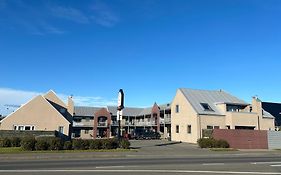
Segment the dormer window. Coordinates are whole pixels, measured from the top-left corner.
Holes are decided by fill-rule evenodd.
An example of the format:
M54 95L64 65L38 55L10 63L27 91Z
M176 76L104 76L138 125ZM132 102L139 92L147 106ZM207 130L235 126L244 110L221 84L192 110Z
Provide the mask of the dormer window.
M208 103L200 103L204 110L207 111L214 111L209 105Z

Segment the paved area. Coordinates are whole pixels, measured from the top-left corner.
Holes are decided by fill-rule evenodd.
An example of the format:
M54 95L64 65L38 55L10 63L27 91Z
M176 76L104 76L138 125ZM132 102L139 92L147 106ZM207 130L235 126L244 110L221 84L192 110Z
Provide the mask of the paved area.
M132 141L132 147L138 147L138 151L118 152L111 152L71 153L53 153L4 155L0 155L0 175L7 175L20 174L25 175L50 174L54 175L75 174L112 174L116 175L123 174L173 174L231 174L281 174L281 152L277 151L253 150L246 150L230 152L215 152L199 148L195 145L183 143L178 143L162 141Z

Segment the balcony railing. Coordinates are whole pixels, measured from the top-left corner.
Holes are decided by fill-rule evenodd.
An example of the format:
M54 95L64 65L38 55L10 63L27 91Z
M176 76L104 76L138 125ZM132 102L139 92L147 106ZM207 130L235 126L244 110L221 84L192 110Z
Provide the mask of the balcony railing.
M98 126L101 127L107 127L108 126L107 122L98 122Z

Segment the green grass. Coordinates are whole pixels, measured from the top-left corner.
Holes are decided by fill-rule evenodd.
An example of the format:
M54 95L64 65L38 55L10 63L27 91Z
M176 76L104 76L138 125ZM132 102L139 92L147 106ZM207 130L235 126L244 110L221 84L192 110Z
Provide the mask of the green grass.
M238 149L230 148L210 148L211 151L238 151Z
M126 152L131 151L135 152L138 150L130 149L120 149L104 150L106 149L98 150L64 150L52 151L48 150L44 151L25 151L20 148L21 147L10 147L8 148L0 148L0 154L9 154L26 153L72 153L89 152Z

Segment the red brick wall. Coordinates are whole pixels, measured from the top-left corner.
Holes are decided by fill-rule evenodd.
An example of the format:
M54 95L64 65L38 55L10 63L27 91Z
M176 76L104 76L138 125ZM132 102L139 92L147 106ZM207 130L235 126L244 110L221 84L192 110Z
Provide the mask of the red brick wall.
M244 149L268 149L267 135L267 131L251 130L235 130L219 129L215 129L213 132L213 137L216 139L221 139L225 140L229 143L231 148Z

